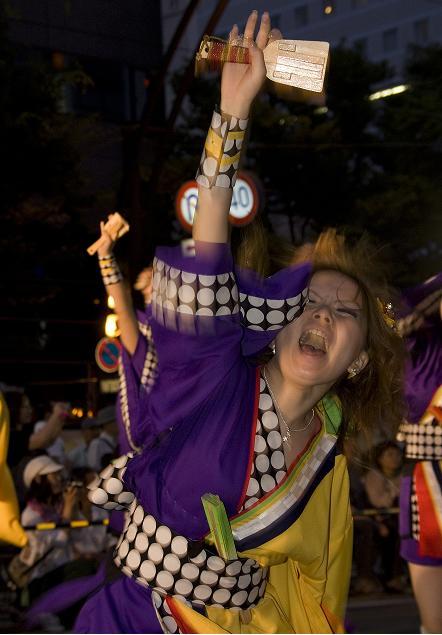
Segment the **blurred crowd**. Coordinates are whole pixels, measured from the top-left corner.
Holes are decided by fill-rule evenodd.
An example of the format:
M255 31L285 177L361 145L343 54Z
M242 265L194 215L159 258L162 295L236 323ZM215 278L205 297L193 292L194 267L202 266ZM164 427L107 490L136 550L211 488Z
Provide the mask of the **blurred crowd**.
M400 556L400 541L398 519L400 480L403 463L403 450L399 444L392 440L382 442L372 448L368 457L361 458L355 448L355 440L348 440L346 445L350 482L350 500L353 513L354 527L353 574L351 592L359 594L368 594L382 592L403 592L410 589L406 565Z
M6 548L2 562L2 578L8 589L16 591L18 608L28 608L49 590L71 580L94 574L107 553L117 541L107 526L108 512L90 503L87 489L99 472L117 456L117 424L114 404L98 410L96 417L85 418L80 425L72 418L70 404L63 402L53 402L41 408L34 408L25 392L19 388L2 387L10 415L10 438L7 462L11 472L19 501L22 525L26 531L28 543L18 554L11 556L11 548ZM59 614L65 627L69 630L78 611L75 604ZM54 523L55 529L37 528L42 524ZM77 521L84 521L81 527L71 527ZM59 622L51 627L59 629Z

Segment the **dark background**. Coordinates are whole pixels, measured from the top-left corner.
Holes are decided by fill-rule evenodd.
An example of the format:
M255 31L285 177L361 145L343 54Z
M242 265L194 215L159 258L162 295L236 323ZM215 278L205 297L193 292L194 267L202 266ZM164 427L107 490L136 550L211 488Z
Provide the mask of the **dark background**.
M0 137L3 159L0 175L0 278L2 339L0 346L0 381L25 386L34 398L68 399L79 404L96 406L98 370L94 361L95 344L104 335L105 295L95 259L86 255L86 248L97 236L99 222L111 211L119 209L131 224L131 231L116 247L121 266L132 281L139 270L149 262L158 243L174 243L187 236L175 219L174 198L181 183L194 177L214 103L219 100L217 78L191 79L186 73L187 59L172 81L175 91L185 99L176 103L176 120L165 114L160 2L141 0L104 2L14 0L0 3ZM412 285L441 270L442 148L442 53L439 45L410 49L404 80L411 88L402 94L377 101L367 99L377 85L386 83L393 72L383 63L370 63L357 48L336 47L332 50L327 92L327 111L281 99L266 89L255 106L245 168L254 171L263 184L265 204L260 215L269 232L278 228L277 217L285 219L285 239L297 244L314 238L324 226L339 226L355 236L367 231L379 245L393 283L401 288Z

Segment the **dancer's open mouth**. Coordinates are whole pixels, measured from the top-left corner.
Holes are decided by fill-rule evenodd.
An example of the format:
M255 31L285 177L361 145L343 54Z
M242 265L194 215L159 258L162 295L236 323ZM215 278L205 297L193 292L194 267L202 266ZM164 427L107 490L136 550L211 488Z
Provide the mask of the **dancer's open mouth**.
M321 356L326 354L328 349L328 344L326 335L321 331L317 329L308 329L302 333L299 340L299 344L301 351L308 354Z

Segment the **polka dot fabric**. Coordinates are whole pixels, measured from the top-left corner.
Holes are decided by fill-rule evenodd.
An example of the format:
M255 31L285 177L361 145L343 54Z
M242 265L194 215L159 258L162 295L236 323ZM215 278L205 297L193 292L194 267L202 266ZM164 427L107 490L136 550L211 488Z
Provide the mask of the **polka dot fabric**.
M123 479L127 466L128 461L134 456L134 453L129 453L119 457L101 471L99 475L88 487L89 491L88 498L92 503L109 511L116 510L125 510L133 502L135 498L134 494L124 489Z
M145 512L141 505L134 501L130 507L126 525L115 551L115 563L124 573L144 586L152 586L162 595L166 594L175 595L188 602L198 605L217 605L227 608L249 608L263 595L265 588L266 570L260 567L258 563L250 559L239 559L226 563L223 559L203 548L201 543L189 542L185 537L175 534L168 527L157 522L153 516Z
M266 495L276 487L283 479L287 473L283 448L283 442L280 430L278 417L270 394L265 381L261 376L260 381L260 393L257 425L255 437L254 458L245 500L242 509L247 509L257 502L260 498Z
M227 562L204 548L203 543L190 542L183 536L177 535L166 526L161 524L140 505L133 494L124 490L122 480L128 461L134 455L124 455L115 461L101 472L97 481L90 485L89 499L94 503L107 509L121 509L129 507L123 532L115 549L115 563L126 576L133 577L140 585L153 587L161 599L162 604L155 607L166 624L167 606L163 601L165 595L172 595L189 604L198 610L204 610L205 605L215 605L222 608L241 609L253 607L264 594L267 580L267 569L262 567L254 560L245 558Z
M195 317L199 316L210 317L231 316L241 312L241 323L247 328L257 331L278 331L300 315L305 304L307 291L305 290L293 297L281 299L268 299L238 292L234 274L230 272L214 275L200 275L180 270L170 266L160 259L154 258L154 267L152 306L154 318L162 324L174 330L188 330L195 326L189 316Z
M276 331L282 328L298 317L302 312L306 300L307 290L291 298L283 299L263 299L265 298L240 293L240 308L243 324L252 330L259 331Z
M197 183L207 188L215 186L226 188L233 188L236 181L241 150L248 122L248 119L239 119L226 113L215 111L212 116L211 126L206 140L196 177Z
M170 266L158 258L154 258L154 265L152 304L153 316L157 321L174 330L187 330L193 323L189 316L215 317L235 315L239 312L238 291L233 273L229 272L216 275L200 275L189 272L182 271Z
M442 459L442 427L438 422L436 418L432 418L430 421L418 424L408 423L403 424L400 429L400 433L405 437L406 445L406 449L405 453L407 458L411 459L426 460L438 460Z
M147 342L147 350L141 377L141 385L147 394L153 389L158 373L157 368L158 363L156 351L153 340L150 326L141 322L137 322L140 332ZM130 447L135 451L141 450L135 443L132 436L131 425L131 419L126 378L123 364L120 357L119 366L119 373L120 389L119 400L123 422Z
M148 345L141 378L141 383L148 393L151 391L153 387L158 374L157 368L158 364L157 354L153 340L151 328L148 324L144 324L140 322L138 324L141 333L145 338Z
M411 522L411 535L414 540L419 541L420 535L420 523L419 516L418 501L416 493L415 483L414 476L412 479L410 500Z

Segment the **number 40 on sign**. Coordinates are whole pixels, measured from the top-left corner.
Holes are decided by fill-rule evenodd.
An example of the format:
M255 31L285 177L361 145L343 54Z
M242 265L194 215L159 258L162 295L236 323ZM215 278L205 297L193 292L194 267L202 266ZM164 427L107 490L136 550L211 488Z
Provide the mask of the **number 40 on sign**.
M229 220L232 225L237 226L245 225L251 222L255 216L260 206L260 201L259 192L255 178L248 173L243 172L239 172L233 191L232 201L229 213ZM196 181L186 181L180 188L177 194L175 204L177 218L184 229L191 232L198 198L198 187Z

